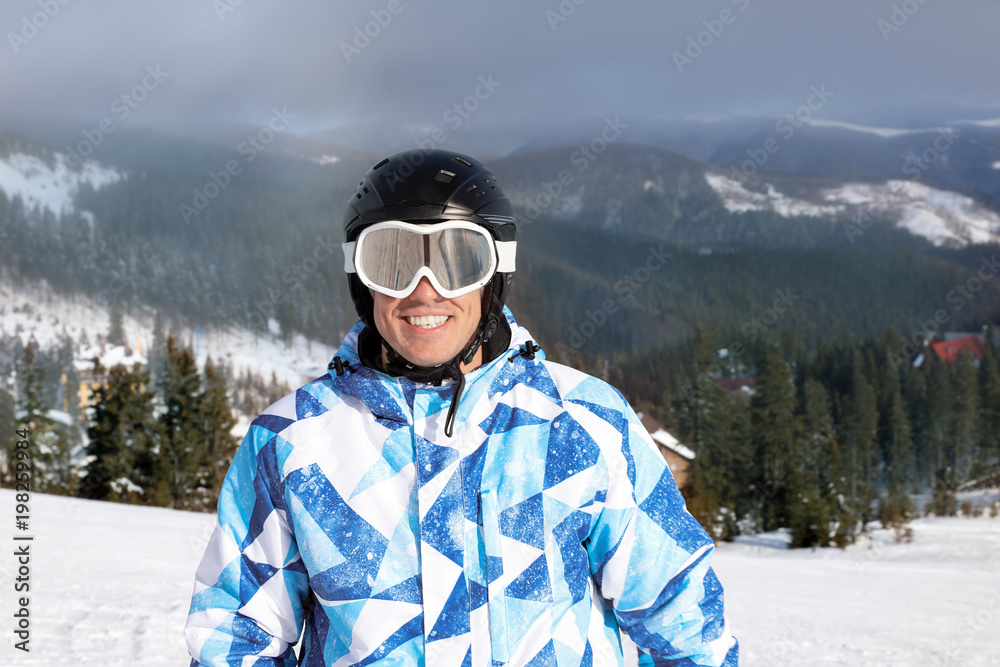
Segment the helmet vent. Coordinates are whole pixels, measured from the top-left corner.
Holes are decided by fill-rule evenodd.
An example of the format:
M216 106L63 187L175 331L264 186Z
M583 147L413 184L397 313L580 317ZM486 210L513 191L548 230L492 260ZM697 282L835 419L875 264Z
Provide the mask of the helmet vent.
M385 158L374 166L372 170L376 170L388 163L390 161L389 158Z
M469 186L465 189L466 194L467 193L472 192L477 189L478 185L473 184Z
M467 167L471 168L473 165L472 163L460 157L457 156L453 158L453 161L457 162Z
M455 178L455 173L442 169L435 177L436 181L444 183L449 183Z

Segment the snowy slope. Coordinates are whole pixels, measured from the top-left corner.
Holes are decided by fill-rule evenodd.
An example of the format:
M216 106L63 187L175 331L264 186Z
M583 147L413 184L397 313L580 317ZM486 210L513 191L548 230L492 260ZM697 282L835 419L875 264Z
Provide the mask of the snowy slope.
M713 564L725 589L729 623L740 642L742 667L861 666L923 667L932 664L995 667L1000 660L1000 518L917 519L912 544L895 544L884 531L876 531L872 549L863 543L845 550L783 550L780 536L756 536L720 546ZM197 566L214 525L213 516L155 508L146 508L33 494L31 508L31 611L32 617L31 654L14 650L11 622L3 623L0 665L67 667L90 665L155 667L188 664L182 633ZM14 578L12 548L0 550L0 585L7 590ZM14 608L11 594L0 596L0 617L11 620ZM14 494L0 489L0 506L13 514Z
M196 332L189 329L175 331L181 344L193 349L201 366L211 356L214 362L224 361L232 366L234 375L242 374L244 368L268 380L273 373L292 389L326 372L326 365L333 356L345 331L330 345L308 340L298 334L287 347L277 335L258 336L248 330L235 327L227 331L216 329ZM33 336L44 352L58 344L60 336L64 334L76 342L85 334L91 345L107 334L110 328L110 314L106 294L94 299L80 297L68 298L55 294L41 285L24 288L0 282L0 337L17 334L25 345ZM147 354L153 338L154 314L150 312L125 313L123 325L126 335L135 352L141 355ZM84 358L92 357L92 351L80 351Z
M53 153L51 159L46 160L36 155L22 152L14 152L0 157L0 187L10 199L20 196L27 209L47 209L57 216L73 209L73 196L84 182L97 189L124 178L123 173L88 160L83 162L75 170L64 153Z
M865 211L876 217L895 219L897 225L927 239L937 246L959 247L971 244L1000 242L1000 215L968 197L954 192L936 189L914 181L890 180L882 184L860 183L847 183L839 187L820 191L816 195L818 202L788 196L776 190L774 185L765 182L766 193L746 188L743 182L727 174L706 172L705 178L730 212L772 211L784 217L800 216L819 218L845 217L850 220Z

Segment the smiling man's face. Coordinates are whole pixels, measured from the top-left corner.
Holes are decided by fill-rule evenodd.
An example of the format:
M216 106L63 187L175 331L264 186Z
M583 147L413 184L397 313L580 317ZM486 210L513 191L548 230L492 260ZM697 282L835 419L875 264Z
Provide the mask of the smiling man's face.
M404 298L395 298L373 291L375 325L385 341L403 358L417 366L433 367L450 361L463 350L477 330L481 315L481 291L477 289L453 299L447 299L439 295L427 279L422 278L412 293ZM470 365L461 367L463 372L471 371L481 365L482 351L480 347Z

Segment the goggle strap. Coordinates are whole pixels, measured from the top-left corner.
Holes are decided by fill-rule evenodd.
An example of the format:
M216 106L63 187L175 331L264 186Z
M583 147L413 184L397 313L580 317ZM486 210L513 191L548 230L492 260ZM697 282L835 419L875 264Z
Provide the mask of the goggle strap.
M495 241L498 258L498 262L496 271L500 273L511 273L515 271L516 245L516 241L507 242Z
M354 262L354 255L356 242L350 242L342 243L342 248L344 255L344 271L347 273L356 273Z

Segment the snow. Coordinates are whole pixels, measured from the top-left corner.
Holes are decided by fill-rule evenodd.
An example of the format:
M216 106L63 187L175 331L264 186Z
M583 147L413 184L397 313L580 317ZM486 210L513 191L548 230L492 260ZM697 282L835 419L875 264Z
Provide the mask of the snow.
M53 409L47 409L45 415L48 419L55 422L64 424L68 426L72 426L76 423L71 415L64 411ZM23 409L15 411L15 420L23 420L27 415L27 411Z
M120 172L91 161L84 161L77 170L69 166L66 155L62 153L55 153L53 165L36 156L22 153L13 153L4 158L0 158L0 186L10 198L20 195L26 207L31 210L36 206L50 211L57 216L73 209L73 197L82 183L89 183L97 190L124 177Z
M312 161L322 166L334 164L340 161L342 159L340 157L333 155L324 155L317 157L311 158L311 162Z
M676 437L664 429L659 429L650 434L653 440L665 447L673 451L687 460L694 460L695 456L695 452L681 443Z
M706 172L705 179L719 196L727 210L732 212L771 211L785 217L801 216L821 218L850 212L849 207L865 207L895 220L897 225L927 239L937 246L963 246L971 244L1000 242L1000 214L982 206L971 198L954 192L936 189L915 181L891 180L881 184L849 183L819 192L825 205L786 196L769 183L765 183L766 193L749 190L737 179L725 174Z
M209 357L216 363L223 361L232 366L234 375L241 375L245 369L268 380L273 372L279 381L293 388L326 373L326 365L336 352L336 348L296 335L288 346L276 335L257 336L245 329L234 327L230 330L210 329L197 334L188 328L173 331L179 343L194 350L197 340L197 360L201 368ZM75 343L85 334L90 343L95 343L111 329L107 295L103 292L93 299L82 297L67 298L54 293L42 284L26 288L0 283L0 337L17 334L25 345L33 338L45 353L58 345L61 334L68 335ZM123 314L123 327L133 353L132 357L126 357L124 348L110 346L105 348L101 363L108 368L119 360L129 365L136 360L144 361L153 339L154 312L137 311ZM80 362L90 362L99 347L80 351L75 355ZM347 329L338 336L330 336L339 345Z
M913 521L913 543L896 544L888 531L875 530L871 540L845 549L787 550L785 531L739 538L734 544L720 544L712 563L723 585L730 628L741 643L741 666L779 667L805 665L996 666L1000 650L1000 519L980 518L924 518ZM14 649L13 623L4 624L0 664L53 667L140 665L147 667L188 664L183 632L196 569L215 524L213 515L31 494L31 653L23 654ZM16 575L13 548L0 551L0 585L10 586ZM12 594L0 596L0 617L10 620L16 608ZM13 513L15 494L0 489L0 505Z
M883 184L848 184L825 192L826 201L873 207L894 214L897 219L897 225L929 240L936 245L961 245L997 242L1000 238L1000 215L979 205L971 198L957 193L936 189L917 182L900 180L891 180Z
M789 197L778 191L771 183L766 184L767 194L749 190L740 181L727 175L705 172L706 181L720 197L727 210L738 213L750 211L760 211L771 210L785 217L805 216L810 217L822 217L834 215L843 211L845 207L837 205L823 205Z
M845 549L785 550L786 533L738 538L737 543L720 545L713 564L726 590L726 603L732 630L741 643L741 665L892 665L898 667L937 665L996 666L1000 654L1000 519L980 518L926 518L913 521L914 542L897 544L888 531L876 530L869 540Z
M868 126L832 120L817 119L813 118L806 121L809 125L817 127L831 127L872 134L885 138L891 138L900 136L944 132L951 132L950 128L931 128L911 129L887 128Z

